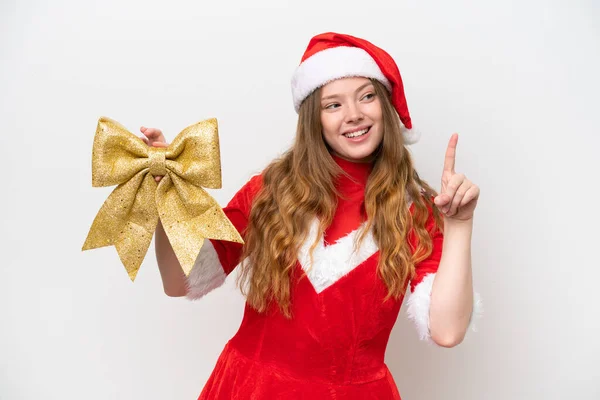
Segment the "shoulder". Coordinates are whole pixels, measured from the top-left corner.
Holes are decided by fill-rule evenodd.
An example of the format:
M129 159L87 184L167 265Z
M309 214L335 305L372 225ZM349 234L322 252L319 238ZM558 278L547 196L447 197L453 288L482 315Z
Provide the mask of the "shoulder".
M263 185L263 173L258 173L260 174L253 175L242 187L239 191L244 193L249 196L253 197L259 192Z
M263 186L263 178L262 174L258 174L251 177L235 194L228 204L228 208L238 208L243 210L248 211L254 199Z

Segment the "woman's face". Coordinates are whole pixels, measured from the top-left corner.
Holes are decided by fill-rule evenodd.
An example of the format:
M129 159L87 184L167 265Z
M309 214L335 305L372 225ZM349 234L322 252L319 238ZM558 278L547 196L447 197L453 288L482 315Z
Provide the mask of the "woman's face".
M324 139L336 155L351 161L370 161L374 152L383 139L383 132L382 111L380 101L376 94L374 86L369 79L360 77L354 78L344 78L330 82L321 88L321 104L320 113Z

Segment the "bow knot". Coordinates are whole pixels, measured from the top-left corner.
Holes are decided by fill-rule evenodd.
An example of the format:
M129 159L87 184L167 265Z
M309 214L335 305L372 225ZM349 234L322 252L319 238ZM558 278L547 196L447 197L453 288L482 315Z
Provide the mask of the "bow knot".
M132 281L136 276L160 219L178 260L186 276L191 271L204 239L215 239L243 243L241 236L226 216L219 205L202 187L221 188L221 172L217 123L216 119L205 120L188 127L178 134L167 148L150 147L116 121L102 116L98 122L92 153L92 186L105 186L118 185L103 204L92 224L82 250L114 245ZM158 185L152 176L163 176Z
M149 173L155 176L162 176L166 175L167 171L166 164L166 149L162 148L150 147L149 149L150 169Z

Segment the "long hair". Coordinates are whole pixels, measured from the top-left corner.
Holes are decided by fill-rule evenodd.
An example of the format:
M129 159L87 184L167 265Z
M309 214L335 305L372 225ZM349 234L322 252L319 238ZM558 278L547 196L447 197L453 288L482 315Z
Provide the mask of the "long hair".
M291 318L290 305L291 273L296 264L299 250L308 233L310 221L317 217L321 233L331 224L336 209L338 193L335 187L336 177L345 173L335 162L323 137L320 113L320 89L316 89L300 106L295 142L291 148L269 165L262 173L263 185L253 202L246 232L238 283L250 306L263 313L274 300L286 317ZM359 244L371 229L379 250L378 275L389 289L386 299L404 296L408 280L414 276L415 264L428 257L432 250L431 236L435 229L443 230L440 213L431 198L438 194L420 178L414 168L411 156L403 142L400 122L386 89L380 82L371 79L382 107L383 139L376 152L372 171L368 179L365 194L366 225L359 238ZM410 248L408 239L411 230L417 238L417 248ZM427 229L429 210L433 211L435 224L432 229ZM409 210L409 201L414 203L414 213Z

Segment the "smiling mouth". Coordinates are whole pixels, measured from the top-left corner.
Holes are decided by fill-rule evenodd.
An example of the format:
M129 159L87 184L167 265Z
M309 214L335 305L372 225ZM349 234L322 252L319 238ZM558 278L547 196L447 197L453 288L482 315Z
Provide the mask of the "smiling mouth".
M354 138L362 136L368 133L370 129L370 127L368 128L358 131L350 133L346 133L342 135L346 137L347 138Z

